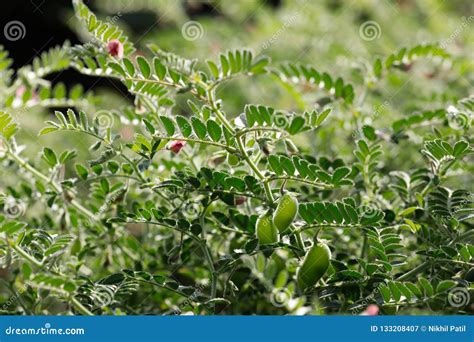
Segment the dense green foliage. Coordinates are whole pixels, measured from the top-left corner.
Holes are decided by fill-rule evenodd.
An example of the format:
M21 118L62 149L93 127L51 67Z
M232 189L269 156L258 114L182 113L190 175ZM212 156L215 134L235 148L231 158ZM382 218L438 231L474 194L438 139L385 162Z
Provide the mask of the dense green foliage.
M148 36L148 50L137 36L137 44L111 20L100 19L80 0L73 0L78 28L85 38L83 45L71 46L67 43L35 58L31 64L13 73L7 51L0 50L0 192L1 312L11 314L278 314L357 314L375 302L384 314L429 313L462 314L471 311L469 296L474 278L474 236L472 119L474 111L474 98L470 93L474 70L465 41L473 41L455 9L435 1L404 1L371 7L363 0L348 11L337 1L291 2L275 13L249 1L239 6L216 2L223 15L234 20L205 19L201 41L169 27L190 23L178 7L170 5L169 26L159 30L159 38ZM94 94L76 86L69 90L61 82L52 86L47 76L71 68L91 77L112 78L122 83L130 94ZM419 18L438 5L444 8L428 17L445 21L438 40L401 46L400 31L415 30ZM382 47L359 28L372 16L382 23L389 18L392 27L380 26ZM247 33L238 25L252 11L258 12ZM161 11L163 2L135 2L136 6ZM124 56L111 52L110 42L119 40ZM115 1L101 1L104 10L118 11ZM303 275L296 276L309 250ZM260 216L261 235L255 231Z

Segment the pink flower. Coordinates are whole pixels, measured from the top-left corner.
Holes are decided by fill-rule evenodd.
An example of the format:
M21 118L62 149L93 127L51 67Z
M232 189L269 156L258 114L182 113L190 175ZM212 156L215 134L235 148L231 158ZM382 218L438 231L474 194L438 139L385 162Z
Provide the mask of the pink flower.
M21 85L16 89L15 94L16 98L22 99L27 90L28 90L26 86L22 85ZM38 100L38 94L36 90L32 89L31 92L31 96L29 96L29 99L30 101L34 101Z
M379 307L377 305L373 304L372 304L368 306L366 310L361 313L360 315L365 316L374 316L378 315L379 311Z
M120 59L123 57L124 50L123 49L123 45L119 40L115 39L108 42L107 47L107 49L110 55L114 57L116 57Z
M26 87L24 85L20 85L16 90L15 92L15 96L19 98L23 96L23 95L26 91Z
M179 141L175 141L170 144L169 149L175 153L179 153L181 149L185 146L186 142L185 141L181 141L177 140Z

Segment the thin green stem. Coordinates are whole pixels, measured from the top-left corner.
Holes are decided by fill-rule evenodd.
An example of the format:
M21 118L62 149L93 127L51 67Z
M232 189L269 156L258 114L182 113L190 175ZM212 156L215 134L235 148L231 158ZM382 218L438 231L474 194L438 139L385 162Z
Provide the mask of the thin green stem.
M252 73L248 72L239 72L241 73L233 74L221 77L212 82L208 87L209 90L213 90L214 89L219 85L226 81L233 79L236 79L243 76L249 76L253 75Z
M18 163L18 165L35 176L37 178L45 182L51 186L57 193L62 193L62 188L58 184L46 176L24 160L16 154L8 150L7 153L10 157ZM92 220L94 219L95 215L75 200L72 200L68 202L79 211Z
M257 196L251 193L238 192L218 189L219 190L211 189L199 189L195 190L194 188L189 190L191 191L195 191L201 193L225 194L229 194L229 195L246 197L255 199L261 201L267 201L267 199L259 196Z
M8 239L8 242L11 248L14 250L21 256L29 262L39 268L43 268L43 263L35 258L29 254L19 246Z
M439 259L432 260L428 260L418 266L410 271L402 275L395 279L395 280L399 281L403 281L404 280L409 279L414 276L415 276L423 271L427 268L430 267L433 262L439 263L437 262L455 263L470 267L474 266L474 264L472 263L449 259L443 259L437 258Z
M364 231L362 231L363 237L363 242L361 251L360 255L360 259L364 259L366 253L368 240L367 235ZM359 267L359 271L363 270L362 269L362 264L360 264Z
M437 262L441 262L452 263L465 266L472 267L474 266L474 263L462 261L460 260L447 259L439 258L441 259L436 259Z
M214 99L214 90L210 89L207 90L207 95L209 102L209 104L221 123L232 133L234 133L234 129L230 123L228 121L225 116L220 110L217 106Z
M313 229L333 228L359 228L363 226L359 225L355 225L329 224L312 224L310 225L306 225L299 228L299 231L302 232L306 230Z
M217 276L214 264L213 258L209 249L206 242L206 233L205 216L207 209L212 202L203 208L202 212L199 217L200 222L202 229L202 248L209 266L211 273L211 292L210 299L216 298L217 288ZM215 308L214 304L212 308Z
M91 312L77 300L74 296L70 296L69 299L73 305L82 315L87 316L93 316L93 313Z
M155 84L159 84L165 86L167 86L179 89L182 88L177 85L173 83L161 80L156 79L156 80L142 78L126 77L125 76L125 80L127 80L137 82L151 83Z
M471 229L461 234L452 241L454 242L463 241L469 238L473 235L474 235L474 229Z
M140 183L141 181L139 178L135 177L125 174L107 174L107 175L91 177L88 178L83 180L79 180L79 182L89 182L98 180L102 179L119 178L123 178L133 180Z
M198 244L202 244L202 240L201 239L190 232L176 228L176 227L171 226L155 221L136 221L132 220L127 222L134 223L138 223L136 224L145 223L155 225L174 230L185 235L186 235L198 243Z
M140 82L158 84L174 88L178 90L183 90L187 87L182 85L157 79L149 79L130 77L125 77L125 80L129 80L135 82ZM190 88L189 91L192 94L196 97L201 100L206 100L194 89ZM142 96L144 94L138 93Z
M55 183L50 179L39 171L29 164L24 160L16 154L11 152L12 151L8 150L7 153L10 157L16 161L19 166L32 174L37 178L51 185L56 192L60 192L61 188Z
M266 179L265 178L264 176L258 168L253 162L250 158L247 152L240 136L238 136L236 140L240 151L244 159L250 167L254 172L257 177L262 180ZM273 201L273 195L272 197L271 192L267 194L268 198Z
M252 127L244 129L241 130L236 133L236 136L240 136L245 135L245 134L254 132L263 131L277 132L283 134L287 134L286 132L280 129L275 127L257 126L256 127Z
M156 282L143 279L134 279L140 282L148 284L159 287L165 289L182 296L186 298L188 297L188 295L178 290L166 286Z
M187 152L186 150L182 150L181 152L188 160L193 170L197 173L199 172L199 169L194 159L194 155L192 153L192 155L188 153Z
M440 175L439 173L440 178L444 177L449 169L450 169L453 164L457 162L457 160L455 159L451 161L444 167L444 168L441 172L440 170Z
M321 183L301 178L292 176L273 176L271 177L265 178L264 183L266 183L277 180L284 180L298 182L310 185L316 187L318 187L325 190L334 188L332 185L328 184Z
M227 150L234 153L238 152L238 150L233 147L223 144L216 142L190 138L180 137L171 137L153 136L158 139L177 141L183 141L202 144L207 145L216 146Z
M248 232L240 230L230 228L220 225L219 224L219 229L224 231L236 233L237 234L251 236L252 234Z
M430 260L428 260L406 273L402 275L395 279L395 280L400 281L407 280L405 279L410 279L411 277L416 275L423 271L431 265L432 261Z
M135 163L128 157L123 153L121 151L119 155L131 165L134 170L135 174L138 176L141 181L142 182L146 182L146 181L139 169L137 167Z
M246 162L254 172L257 177L261 180L264 180L265 178L264 176L258 168L250 158L247 152L240 136L237 136L236 138L239 149L243 157ZM263 184L266 195L269 201L272 203L274 202L274 198L270 187L269 184L264 182Z
M299 248L304 251L305 250L305 246L303 240L301 236L301 234L292 223L291 226L292 231L295 236L296 241Z

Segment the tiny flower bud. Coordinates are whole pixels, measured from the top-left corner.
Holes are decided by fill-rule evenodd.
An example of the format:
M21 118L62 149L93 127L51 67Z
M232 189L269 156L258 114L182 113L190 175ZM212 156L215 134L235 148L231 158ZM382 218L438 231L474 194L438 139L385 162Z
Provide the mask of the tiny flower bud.
M211 165L216 166L222 164L225 160L225 156L215 156L211 158L210 163Z
M175 141L171 143L169 147L170 150L177 154L178 153L179 153L181 149L185 146L186 142L184 141Z
M235 205L243 205L241 204L245 203L245 197L241 196L237 197L236 197L234 201L235 201Z
M21 98L26 91L26 87L23 85L22 85L18 87L15 92L15 96L19 98Z
M114 57L116 57L120 59L123 57L123 44L118 40L116 39L109 41L107 45L107 49L110 55Z
M400 69L405 72L407 72L411 70L413 66L413 63L404 63L400 65Z

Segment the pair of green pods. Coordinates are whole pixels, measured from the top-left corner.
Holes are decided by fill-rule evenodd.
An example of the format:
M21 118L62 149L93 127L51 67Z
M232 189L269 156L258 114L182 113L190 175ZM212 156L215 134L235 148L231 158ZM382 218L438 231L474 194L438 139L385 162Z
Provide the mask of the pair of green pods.
M288 194L284 194L280 199L273 215L267 212L258 218L256 225L256 234L261 245L277 243L279 240L279 232L283 232L289 227L296 217L298 210L298 202L296 198Z
M256 224L256 232L260 245L279 243L279 232L283 232L289 227L296 217L298 210L298 202L293 196L286 194L280 198L277 208L272 216L270 213L266 213L259 217ZM322 277L326 272L329 266L331 257L331 252L328 246L324 243L318 242L313 245L308 251L297 273L297 281L299 286L302 290L314 286Z

